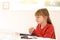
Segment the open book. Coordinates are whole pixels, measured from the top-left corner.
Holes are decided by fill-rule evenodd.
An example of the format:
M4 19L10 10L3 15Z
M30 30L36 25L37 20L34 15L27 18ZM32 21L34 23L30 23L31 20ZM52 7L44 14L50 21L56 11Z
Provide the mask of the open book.
M21 39L37 39L37 36L29 34L26 34L20 33Z

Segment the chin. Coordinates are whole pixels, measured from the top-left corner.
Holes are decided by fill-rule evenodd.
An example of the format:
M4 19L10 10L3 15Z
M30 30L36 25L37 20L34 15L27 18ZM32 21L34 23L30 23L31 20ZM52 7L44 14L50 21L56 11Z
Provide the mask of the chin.
M39 22L37 22L37 24L42 24Z
M42 23L38 23L36 24L40 24Z

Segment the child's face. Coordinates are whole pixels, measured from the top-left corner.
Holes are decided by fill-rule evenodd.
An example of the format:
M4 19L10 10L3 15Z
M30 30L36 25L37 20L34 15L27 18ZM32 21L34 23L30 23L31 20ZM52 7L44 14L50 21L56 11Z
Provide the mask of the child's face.
M40 16L36 16L36 22L39 24L43 23L45 19L41 14Z

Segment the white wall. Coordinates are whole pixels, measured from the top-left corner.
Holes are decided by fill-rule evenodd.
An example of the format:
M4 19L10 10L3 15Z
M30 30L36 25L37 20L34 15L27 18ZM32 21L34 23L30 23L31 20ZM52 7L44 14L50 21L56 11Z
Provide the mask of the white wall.
M0 32L17 32L24 33L28 33L28 28L35 25L32 24L37 24L35 22L34 15L34 11L9 11L11 12L5 11L7 12L2 11L1 13L0 11Z
M58 10L59 11L55 10L57 11L51 11L50 14L51 19L55 29L55 32L57 40L60 40L60 11Z

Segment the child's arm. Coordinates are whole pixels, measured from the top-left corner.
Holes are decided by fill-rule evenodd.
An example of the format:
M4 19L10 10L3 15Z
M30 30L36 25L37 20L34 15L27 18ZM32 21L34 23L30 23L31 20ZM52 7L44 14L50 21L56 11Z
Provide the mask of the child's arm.
M42 35L43 34L39 33L38 29L38 25L36 29L35 30L32 26L29 30L29 33L33 35L35 35L39 37L42 37Z
M32 33L32 35L35 35L39 37L40 37L44 36L35 29L34 30Z

